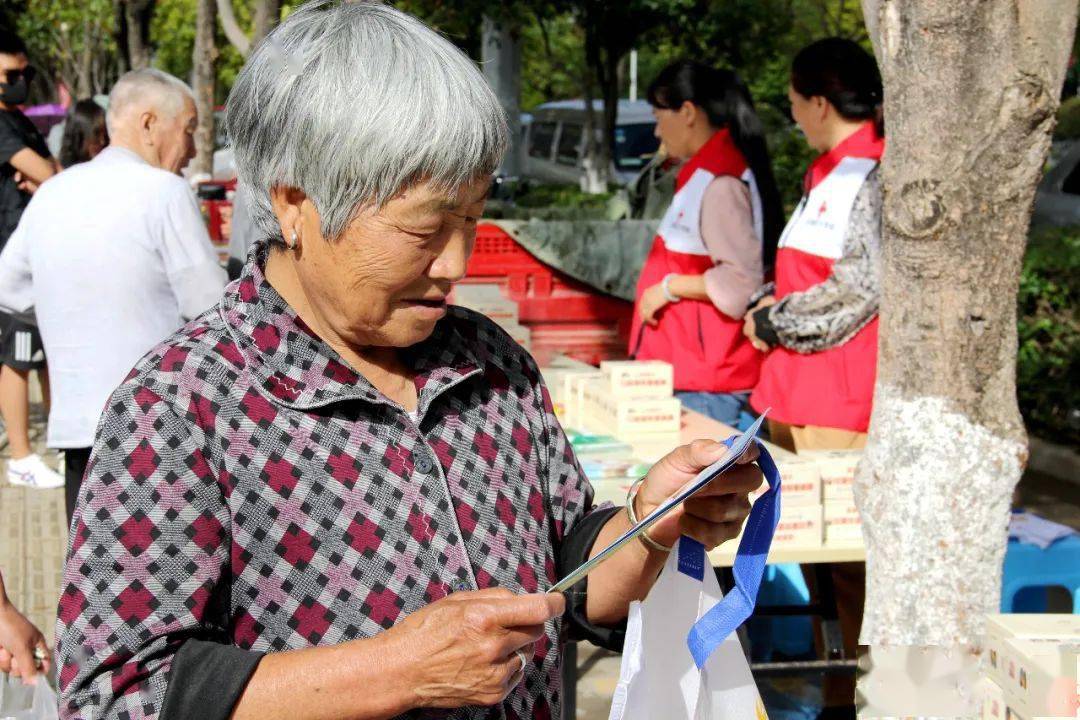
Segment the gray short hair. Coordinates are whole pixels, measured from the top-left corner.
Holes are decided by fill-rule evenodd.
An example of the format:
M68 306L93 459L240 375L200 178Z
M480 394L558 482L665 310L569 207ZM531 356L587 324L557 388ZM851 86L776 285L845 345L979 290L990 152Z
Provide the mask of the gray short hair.
M169 74L155 68L146 68L128 72L121 76L109 94L106 121L108 132L114 133L119 122L135 106L142 107L151 106L166 115L175 115L180 113L187 99L194 101L193 91L185 82Z
M297 187L306 193L320 213L322 234L327 238L338 238L361 208L382 205L418 180L429 180L449 192L497 169L508 143L507 117L476 65L447 40L412 16L371 0L341 3L311 2L294 11L252 53L237 78L228 99L226 123L241 184L248 188L252 220L264 236L281 242L280 228L271 208L269 192L275 186Z

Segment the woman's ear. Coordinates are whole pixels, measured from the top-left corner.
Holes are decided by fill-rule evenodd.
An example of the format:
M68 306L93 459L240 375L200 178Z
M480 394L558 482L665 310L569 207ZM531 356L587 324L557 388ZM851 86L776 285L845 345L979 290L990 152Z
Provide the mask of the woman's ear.
M678 114L687 126L693 126L697 121L701 110L692 102L688 100L683 102L679 109Z
M302 206L308 199L307 194L298 188L285 186L276 186L270 189L271 205L283 237L289 244L294 233L302 236Z
M820 122L825 122L832 108L831 103L823 96L819 95L812 98L814 105L815 112Z

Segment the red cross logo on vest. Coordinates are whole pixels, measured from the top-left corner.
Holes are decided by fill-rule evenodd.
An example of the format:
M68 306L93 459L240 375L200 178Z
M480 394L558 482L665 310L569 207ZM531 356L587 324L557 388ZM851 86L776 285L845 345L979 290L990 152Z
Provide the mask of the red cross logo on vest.
M819 217L825 213L827 209L827 206L826 201L823 201L820 206L818 210L818 215Z

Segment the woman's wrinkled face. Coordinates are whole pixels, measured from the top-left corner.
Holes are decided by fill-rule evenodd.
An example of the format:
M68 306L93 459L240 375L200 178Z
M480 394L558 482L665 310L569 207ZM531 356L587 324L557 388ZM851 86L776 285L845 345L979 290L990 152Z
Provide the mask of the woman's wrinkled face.
M334 334L353 347L407 347L427 339L447 310L447 297L454 283L464 276L475 238L477 223L488 195L489 180L484 176L450 194L427 183L419 183L381 207L362 210L338 239L323 239L319 232L319 217L310 201L304 202L301 244L297 253L297 271L309 302Z

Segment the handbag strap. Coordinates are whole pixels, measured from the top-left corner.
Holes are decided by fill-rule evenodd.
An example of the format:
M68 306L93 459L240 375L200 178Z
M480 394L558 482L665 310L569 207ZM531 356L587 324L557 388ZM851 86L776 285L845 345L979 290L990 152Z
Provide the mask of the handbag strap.
M770 488L753 505L734 560L733 569L735 587L692 626L687 638L687 644L698 668L702 668L715 649L753 613L773 536L780 518L781 477L773 460L761 442L756 440L759 450L758 463ZM688 550L702 553L701 564L705 562L703 545L680 543L680 553L686 544ZM734 437L723 442L730 446Z

